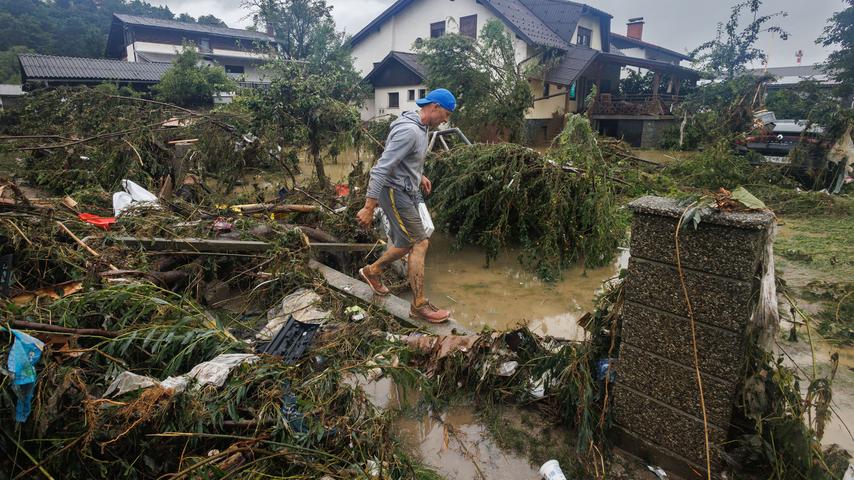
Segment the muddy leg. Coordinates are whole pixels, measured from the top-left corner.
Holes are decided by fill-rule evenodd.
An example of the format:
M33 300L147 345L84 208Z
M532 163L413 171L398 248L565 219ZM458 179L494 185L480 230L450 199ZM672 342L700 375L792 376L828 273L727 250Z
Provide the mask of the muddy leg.
M425 239L416 243L413 247L409 257L408 268L408 278L413 294L413 305L420 306L425 303L424 290L424 273L425 259L429 244L429 241Z
M389 264L401 258L411 251L411 247L403 248L390 246L377 261L372 264L365 267L364 269L366 274L373 276L377 276L382 274L385 265Z

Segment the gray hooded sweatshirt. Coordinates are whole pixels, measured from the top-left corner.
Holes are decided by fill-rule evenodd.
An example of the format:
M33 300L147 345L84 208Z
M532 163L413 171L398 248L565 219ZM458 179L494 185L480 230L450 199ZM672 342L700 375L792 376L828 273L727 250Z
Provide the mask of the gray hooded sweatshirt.
M391 124L390 132L385 144L384 152L375 167L371 168L367 197L377 199L383 187L391 187L397 190L406 192L413 197L418 197L419 190L428 142L427 133L429 128L421 122L420 115L416 112L407 111Z

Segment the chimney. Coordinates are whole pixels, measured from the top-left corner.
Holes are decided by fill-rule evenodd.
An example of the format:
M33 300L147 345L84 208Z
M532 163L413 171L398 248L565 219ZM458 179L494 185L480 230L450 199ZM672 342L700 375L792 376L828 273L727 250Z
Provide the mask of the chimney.
M638 17L629 19L627 23L627 32L626 36L638 40L642 40L644 21L643 17Z
M265 25L266 34L272 37L276 36L275 35L273 24L271 22L267 21Z

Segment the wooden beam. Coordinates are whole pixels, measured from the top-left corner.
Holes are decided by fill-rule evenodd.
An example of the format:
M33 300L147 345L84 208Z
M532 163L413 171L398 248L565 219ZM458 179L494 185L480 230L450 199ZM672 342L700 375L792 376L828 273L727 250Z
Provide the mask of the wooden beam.
M148 250L167 250L179 252L223 253L265 252L273 246L267 242L253 241L244 241L209 239L191 238L181 238L171 239L155 237L149 238L143 238L118 236L104 238L107 243L116 243Z
M672 79L673 84L674 82L674 95L673 102L674 104L678 102L679 98L681 84L681 80L682 79L677 76L673 76Z
M329 252L368 252L382 247L381 245L374 243L337 243L315 242L310 242L309 247L315 250Z
M436 335L469 334L470 332L452 319L442 324L433 324L423 321L409 318L410 302L394 295L376 296L367 284L314 260L310 260L309 265L320 272L331 287L341 292L376 306L384 310L395 317L402 325L424 329Z
M273 246L266 242L192 238L179 238L171 239L154 237L150 238L143 238L118 236L120 237L106 237L105 241L143 249L161 251L166 250L178 252L199 253L252 253L265 252ZM309 242L309 247L315 250L330 252L366 252L376 249L379 245L372 243Z
M655 72L654 75L652 85L653 98L658 98L659 96L659 91L661 80L661 75L659 72Z

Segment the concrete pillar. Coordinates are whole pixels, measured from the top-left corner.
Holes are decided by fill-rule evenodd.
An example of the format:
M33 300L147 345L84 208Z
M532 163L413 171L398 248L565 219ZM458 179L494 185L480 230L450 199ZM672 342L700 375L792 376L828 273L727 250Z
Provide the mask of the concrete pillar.
M626 280L621 343L613 408L618 445L640 457L687 479L702 478L693 472L705 472L704 429L694 366L690 322L676 266L674 235L678 220L684 210L674 200L655 197L644 197L629 204L634 213L629 268ZM717 474L720 466L722 446L726 441L742 373L747 342L746 332L759 284L759 272L763 249L773 221L771 213L714 213L703 219L696 231L692 224L680 234L680 255L695 318L700 368L703 382L712 456L713 473Z

